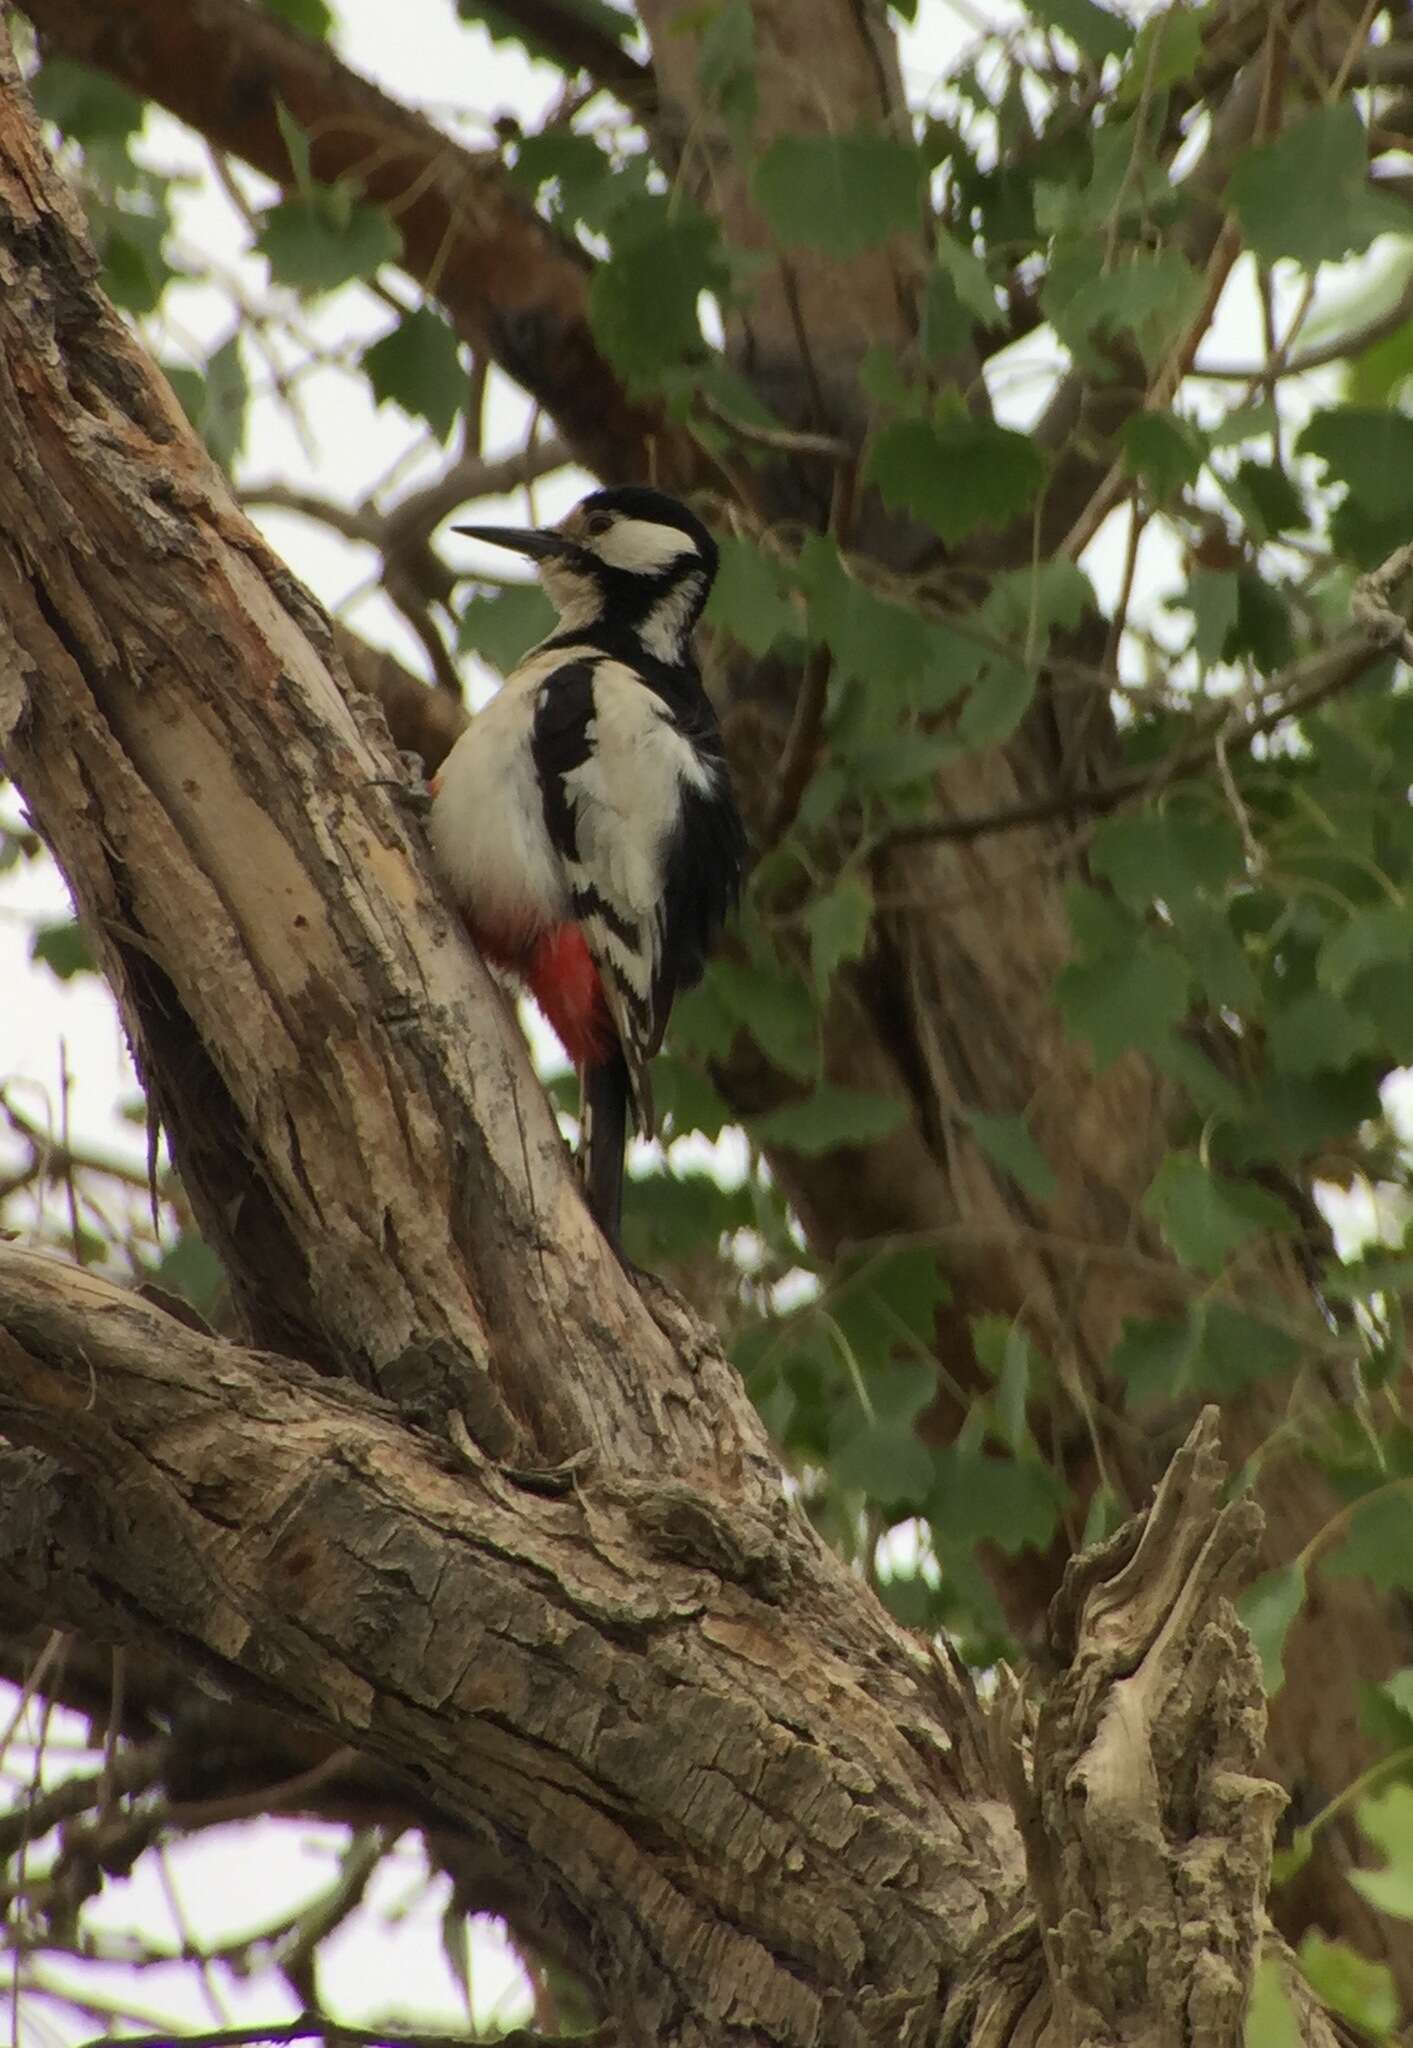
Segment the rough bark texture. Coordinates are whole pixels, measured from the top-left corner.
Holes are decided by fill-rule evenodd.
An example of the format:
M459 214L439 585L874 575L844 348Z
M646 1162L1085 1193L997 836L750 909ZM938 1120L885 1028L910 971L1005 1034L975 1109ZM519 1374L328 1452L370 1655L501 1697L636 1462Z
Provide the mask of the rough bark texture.
M390 773L379 732L330 677L326 626L231 505L127 336L95 294L76 219L35 156L18 99L6 99L0 177L0 722L11 767L74 885L204 1226L229 1263L253 1338L329 1371L351 1372L431 1421L455 1407L490 1456L548 1466L588 1448L620 1477L650 1481L667 1465L690 1487L769 1521L770 1463L711 1345L602 1264L546 1109L490 988L422 876L415 821L374 779ZM1182 1433L1185 1416L1153 1442L1106 1421L1102 1365L1126 1316L1168 1313L1182 1283L1137 1213L1170 1131L1167 1084L1137 1057L1098 1073L1059 1027L1051 986L1069 945L1063 897L1083 850L1064 819L971 841L893 850L874 876L883 912L864 973L845 981L829 1026L832 1065L854 1085L902 1095L911 1114L895 1138L843 1157L776 1162L817 1242L924 1235L946 1252L954 1302L938 1339L953 1380L971 1383L970 1315L1018 1313L1079 1401L1055 1426L1082 1482L1094 1427L1108 1471L1138 1503ZM581 265L503 194L496 177L254 9L212 0L173 13L142 0L33 0L28 12L59 49L106 67L278 177L286 166L269 102L277 92L330 151L315 168L371 174L359 123L396 137L395 191L408 241L408 265L490 355L542 399L577 452L606 475L693 480L698 458L626 401L591 347ZM851 374L869 340L911 348L918 250L903 245L862 259L844 291L797 263L767 276L731 347L785 417L849 436L857 425ZM1281 1775L1318 1806L1358 1767L1354 1688L1410 1661L1405 1619L1346 1581L1336 1602L1317 1586L1292 1642L1271 1748ZM892 56L865 9L832 8L827 38L804 0L761 0L761 129L838 129L898 110ZM1015 736L938 788L941 809L972 814L1082 786L1107 748L1102 695L1071 719L1056 695ZM1216 107L1199 188L1212 195L1262 117L1267 9L1219 10L1207 26L1201 83ZM1097 393L1074 376L1036 431L1065 454L1046 502L1046 548L1068 535L1103 478L1094 443L1143 392ZM1023 1108L1058 1178L1052 1204L1031 1203L979 1152L962 1113ZM1262 1473L1266 1562L1294 1556L1332 1505L1304 1466L1271 1461ZM661 97L677 133L710 135L680 7L646 6ZM1342 1879L1342 1847L1302 1909L1390 1962L1410 1989L1413 1964ZM1347 16L1298 4L1285 12L1302 76L1331 75L1347 44ZM826 509L824 469L800 460L755 478L756 512L767 519ZM758 676L733 725L743 757L786 729L797 676ZM1059 1557L997 1568L1015 1627L1033 1640L1063 1564ZM741 241L764 246L735 165L710 149L702 178ZM918 537L860 503L849 539L895 566L916 564ZM779 1100L780 1079L743 1054L722 1077L742 1110ZM1227 1416L1229 1450L1241 1458L1280 1420L1260 1393ZM1275 1258L1262 1276L1294 1319L1315 1312L1296 1260ZM1030 527L949 564L956 574L1030 559ZM1187 252L1220 283L1220 215L1205 210Z
M988 1723L963 1676L897 1628L776 1491L741 1500L591 1465L564 1491L418 1432L378 1398L285 1359L200 1335L108 1283L36 1254L0 1247L0 1423L35 1453L9 1463L0 1552L8 1579L58 1624L177 1658L208 1685L292 1714L351 1744L471 1839L467 1857L485 1898L590 1980L628 2042L918 2043L945 2039L1236 2042L1260 1934L1277 1789L1251 1776L1263 1734L1260 1675L1223 1597L1249 1554L1260 1517L1249 1502L1222 1510L1211 1417L1172 1469L1147 1530L1134 1523L1068 1580L1055 1643L1067 1666L1033 1728L1009 1683ZM1008 1786L1024 1824L1031 1889L1011 1808Z

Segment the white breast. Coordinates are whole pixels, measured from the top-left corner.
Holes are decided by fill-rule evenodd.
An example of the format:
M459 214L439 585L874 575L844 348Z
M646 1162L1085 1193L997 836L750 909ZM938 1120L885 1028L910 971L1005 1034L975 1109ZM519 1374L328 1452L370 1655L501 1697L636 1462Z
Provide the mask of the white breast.
M473 923L528 940L570 915L566 880L547 834L531 750L535 698L542 676L565 659L559 654L533 658L475 718L453 747L440 771L428 829L434 857L460 903L470 912Z

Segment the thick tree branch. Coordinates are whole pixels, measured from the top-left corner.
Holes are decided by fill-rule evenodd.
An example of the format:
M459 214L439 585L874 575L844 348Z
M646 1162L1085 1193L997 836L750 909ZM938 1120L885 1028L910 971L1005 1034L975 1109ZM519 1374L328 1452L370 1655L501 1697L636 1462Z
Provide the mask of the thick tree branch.
M685 479L699 466L691 444L652 410L630 401L600 354L587 323L587 259L551 231L506 183L495 155L475 155L387 96L338 59L247 0L215 0L174 8L164 0L35 0L25 9L48 48L93 66L186 121L218 149L227 150L283 186L291 182L291 164L275 111L282 104L309 137L311 170L321 182L350 177L373 200L386 206L403 236L403 265L427 293L440 299L463 337L519 383L560 426L578 461L609 478L647 476L651 441L660 473Z
M5 1572L64 1621L203 1659L222 1683L302 1715L412 1777L448 1817L478 1825L545 1899L554 1945L572 1950L576 1927L595 1927L594 1957L617 2003L631 1995L658 2014L664 2040L689 2013L714 2037L742 1993L781 2042L815 2042L824 2006L846 1998L867 2036L870 2010L930 2009L1017 1877L1016 1847L964 1762L984 1746L965 1726L977 1709L791 1512L730 1511L671 1482L633 1484L605 1467L569 1497L547 1497L480 1458L462 1464L359 1390L193 1331L103 1280L35 1254L0 1246L0 1427L59 1461L27 1513L7 1518ZM740 1929L774 1927L772 1955L729 1928L724 1910Z
M962 2020L1009 2035L1044 1984L1039 1932L1019 1888L1020 1844L999 1805L998 1760L1018 1809L1059 2015L1105 1991L1158 2027L1197 1995L1229 2017L1209 2038L1229 2039L1250 1983L1278 1793L1253 1777L1263 1721L1259 1671L1226 1605L1258 1520L1249 1501L1225 1508L1210 1418L1179 1459L1148 1524L1134 1523L1071 1573L1054 1624L1061 1674L1024 1743L1017 1696L1004 1686L990 1733L964 1680L898 1629L793 1513L701 1553L677 1487L623 1486L607 1472L552 1498L479 1458L462 1465L368 1394L194 1331L91 1274L0 1246L0 1425L55 1461L0 1532L5 1575L66 1620L200 1658L220 1685L288 1709L404 1773L536 1899L539 1936L588 1967L633 2042L929 2040ZM1100 1982L1092 1959L1111 1950L1132 1962ZM1134 1841L1143 1843L1144 1883L1131 1882ZM1118 1810L1143 1824L1104 1833Z

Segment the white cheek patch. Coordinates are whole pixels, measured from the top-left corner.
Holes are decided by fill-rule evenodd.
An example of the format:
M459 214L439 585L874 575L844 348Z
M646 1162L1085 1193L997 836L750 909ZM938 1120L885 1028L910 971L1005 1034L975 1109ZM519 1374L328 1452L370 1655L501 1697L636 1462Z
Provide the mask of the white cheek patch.
M684 555L696 555L694 541L679 528L639 519L619 519L604 535L595 538L591 544L599 559L609 566L632 573L655 574Z

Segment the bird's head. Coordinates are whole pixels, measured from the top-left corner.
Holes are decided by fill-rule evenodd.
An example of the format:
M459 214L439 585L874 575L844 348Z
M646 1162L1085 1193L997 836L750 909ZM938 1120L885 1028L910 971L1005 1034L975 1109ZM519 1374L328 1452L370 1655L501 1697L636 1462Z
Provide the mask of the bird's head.
M683 658L715 575L718 561L717 546L703 523L676 499L649 487L625 486L595 491L555 526L541 529L459 526L454 531L522 553L538 563L542 583L560 615L562 628L576 630L607 623L631 632L658 658L671 663Z

